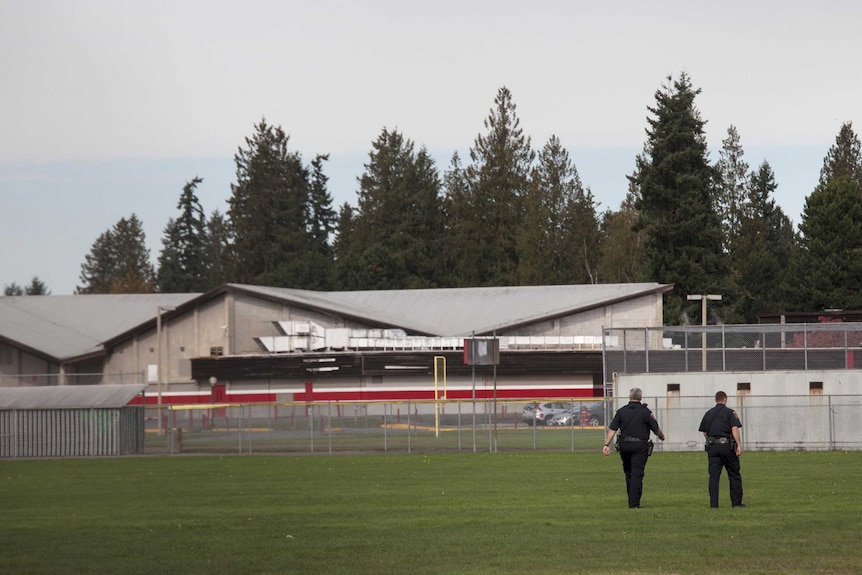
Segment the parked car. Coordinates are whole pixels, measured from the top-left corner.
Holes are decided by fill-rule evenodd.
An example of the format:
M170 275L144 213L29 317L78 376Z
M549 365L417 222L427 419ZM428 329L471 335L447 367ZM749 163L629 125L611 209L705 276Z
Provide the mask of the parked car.
M582 418L581 414L584 409L587 413L587 425L595 427L604 425L604 402L593 402L591 403L580 403L576 404L570 409L555 415L547 422L547 425L558 425L562 426L569 425L581 425Z
M543 403L531 403L526 405L522 413L522 418L528 425L539 424L547 424L551 419L555 415L566 412L568 410L572 409L573 405L571 402L545 402Z

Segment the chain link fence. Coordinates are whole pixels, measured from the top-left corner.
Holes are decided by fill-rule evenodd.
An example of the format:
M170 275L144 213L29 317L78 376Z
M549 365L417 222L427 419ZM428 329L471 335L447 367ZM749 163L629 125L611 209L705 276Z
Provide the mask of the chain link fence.
M743 425L741 432L743 448L750 451L779 451L862 450L862 397L855 395L785 396L761 396L739 395L729 397L728 406L736 411ZM704 437L698 430L705 412L715 404L713 396L701 397L663 397L645 398L667 436L666 442L657 442L656 449L667 451L695 451L703 449Z
M577 451L594 449L601 444L604 432L601 422L582 417L581 413L589 413L586 406L596 400L555 400L488 401L427 401L346 403L342 402L310 403L267 403L147 407L147 453L375 453L395 452L402 453L442 451L485 452L540 449ZM577 415L564 425L548 425L525 416L525 406L544 401L555 403L574 410Z
M610 381L611 373L664 373L791 370L862 369L862 323L821 323L806 324L720 325L649 328L605 328L603 341L606 381Z
M612 413L626 400L540 400L498 403L457 401L385 403L244 404L148 408L146 452L154 454L256 453L311 454L362 453L564 451L599 451ZM805 396L731 397L728 405L736 409L743 423L743 445L746 450L862 450L862 399L858 396ZM701 451L704 439L698 428L704 413L715 404L712 397L644 398L668 437L665 442L656 442L656 451ZM562 425L544 424L525 416L524 407L545 401L572 406L575 415ZM602 413L600 423L589 414ZM163 416L159 431L159 412Z

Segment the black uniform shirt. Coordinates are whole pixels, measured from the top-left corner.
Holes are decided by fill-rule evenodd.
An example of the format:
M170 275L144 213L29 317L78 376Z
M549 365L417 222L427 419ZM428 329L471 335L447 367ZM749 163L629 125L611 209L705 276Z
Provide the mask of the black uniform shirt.
M609 425L609 429L619 432L621 437L633 437L645 440L649 439L651 430L658 434L659 427L657 422L650 409L645 405L637 401L631 401L625 406L624 406L617 411L612 421Z
M743 427L735 411L723 404L719 403L714 407L706 412L698 430L704 432L710 437L717 437L732 438L732 427Z

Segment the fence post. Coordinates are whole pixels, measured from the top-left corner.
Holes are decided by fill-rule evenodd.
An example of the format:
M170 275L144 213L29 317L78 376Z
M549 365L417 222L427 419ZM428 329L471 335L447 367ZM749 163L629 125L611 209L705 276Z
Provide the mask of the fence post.
M314 422L313 413L313 407L309 405L306 412L307 416L307 419L309 423L310 435L310 452L313 453L314 451L314 429L313 420Z
M387 410L388 404L384 403L383 408L383 417L384 439L384 451L388 451L388 431L387 414Z

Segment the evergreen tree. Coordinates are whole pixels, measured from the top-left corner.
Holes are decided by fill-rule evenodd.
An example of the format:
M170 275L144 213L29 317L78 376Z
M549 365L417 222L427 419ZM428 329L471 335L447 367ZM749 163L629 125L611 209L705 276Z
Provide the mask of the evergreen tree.
M795 238L792 223L776 203L773 197L777 187L772 169L765 160L756 172L750 175L750 184L738 231L734 236L730 254L731 267L739 289L737 308L746 323L758 323L759 314L780 312L786 309L791 288L788 282L788 276Z
M859 186L850 175L828 178L807 198L799 227L800 239L796 269L803 270L797 290L799 297L797 304L800 309L815 311L831 308L848 309L862 309L862 260L858 257L862 249L862 197Z
M575 284L590 283L594 284L599 282L598 271L601 241L597 211L597 204L589 188L584 188L577 186L574 196L568 198L565 210L564 225L565 235L563 239L563 244L569 246L569 258L564 259L562 264L568 266L571 272L571 276L561 278L564 283L571 283ZM567 261L570 257L571 263Z
M796 310L817 311L828 308L858 309L858 294L862 280L856 269L857 254L862 250L862 239L859 235L859 199L862 195L862 156L859 139L853 130L850 121L842 125L835 142L824 159L819 181L811 195L806 200L799 229L798 248L792 261L792 272L798 279L798 287L790 293Z
M447 280L443 285L451 287L468 287L480 285L479 273L480 269L481 253L475 239L479 234L480 222L471 216L476 212L473 199L459 155L456 151L450 159L450 164L443 179L445 224L446 228L444 250L448 269Z
M524 198L524 222L520 230L518 259L519 263L519 283L525 285L594 283L598 258L598 226L592 194L583 188L577 169L556 136L551 137L539 154L537 165L533 170L528 193Z
M715 170L709 163L703 121L693 101L700 91L693 89L689 77L683 73L677 80L668 79L668 84L655 94L656 106L648 108L652 115L649 119L648 137L643 154L636 158L636 173L631 177L640 194L636 204L639 214L637 229L647 232L645 251L649 279L663 283L674 283L676 288L667 297L664 307L665 322L674 324L686 317L685 310L692 307L684 300L688 294L718 293L732 300L733 290L722 248L723 238L720 218L716 212L713 194ZM720 309L719 305L710 308L714 313Z
M333 242L333 251L335 258L335 266L333 282L334 289L349 291L357 290L366 284L362 276L361 266L359 261L361 250L357 249L354 241L355 211L346 201L339 209L337 221L337 233Z
M328 161L330 155L317 155L312 162L311 180L309 202L309 231L312 250L326 256L331 256L331 248L330 241L336 226L336 213L332 206L332 198L327 187L328 178L323 171L323 162Z
M598 268L598 277L602 283L633 283L643 281L645 273L644 260L645 231L635 231L638 213L635 207L637 192L630 181L629 190L618 211L607 210L602 216L600 228L600 244L601 256Z
M116 256L113 246L113 231L109 229L99 235L93 244L90 252L85 257L85 261L81 267L81 273L79 278L83 285L76 286L76 294L103 294L112 293L112 284L116 271L117 264L115 260Z
M159 258L159 290L164 293L192 293L204 291L208 286L207 234L205 217L199 201L195 193L196 188L203 180L198 176L185 184L177 206L180 211L180 217L168 221L162 240L163 248Z
M309 249L308 224L309 172L303 165L299 154L288 150L289 138L281 128L268 125L264 119L255 126L255 134L246 140L246 149L240 148L235 156L236 179L229 202L228 218L231 226L232 252L234 268L231 275L239 282L261 285L274 285L286 287L303 287L294 283L291 266Z
M847 177L858 187L862 190L862 146L858 137L852 128L852 122L846 122L841 127L834 144L830 149L825 157L818 184L818 189L825 187L831 180L841 177Z
M236 259L232 256L229 223L221 213L216 209L211 214L207 221L207 240L205 252L205 259L208 263L206 289L211 289L234 280L230 274L232 269L231 262Z
M477 136L470 151L471 163L466 169L465 174L470 187L469 212L461 215L475 220L476 235L470 240L475 243L470 261L456 261L455 274L467 273L467 266L476 265L475 275L478 285L491 286L518 285L518 235L523 222L523 200L528 188L529 175L535 155L531 148L529 138L523 135L511 93L507 88L501 87L495 98L494 106L484 124L487 133Z
M135 293L153 293L156 287L155 272L150 261L150 256L141 222L133 213L129 219L123 218L116 223L113 228L102 233L94 243L81 268L80 279L84 285L76 287L76 293L82 294Z
M177 220L170 217L164 229L161 241L163 247L158 259L158 277L159 291L163 293L182 293L187 290L175 289L175 286L181 285L183 281L182 264L180 260L180 252L179 245L181 241Z
M323 290L333 289L334 262L331 241L336 225L336 214L332 206L332 199L327 187L328 178L323 171L323 163L328 160L329 155L317 155L311 163L309 195L308 202L308 249L293 261L290 272L291 284L304 289Z
M153 293L156 289L155 271L150 261L150 253L146 245L146 240L141 221L133 213L129 219L122 219L114 226L113 233L116 267L113 285L113 293Z
M412 182L407 223L410 241L404 252L404 256L409 273L407 288L412 289L441 287L446 285L448 273L444 251L445 243L442 239L445 231L445 211L441 188L440 176L434 161L424 146L416 154L410 177Z
M749 165L743 159L744 153L736 127L732 125L728 128L727 137L722 142L722 147L717 165L716 198L716 206L718 214L721 219L724 232L724 250L728 251L735 235L739 233L740 224L745 215L744 210L749 184Z
M403 139L401 133L384 129L376 141L359 182L357 213L353 222L351 251L358 255L366 268L364 289L402 289L438 286L438 276L441 271L439 241L443 231L443 211L438 174L433 161L424 148L415 153L413 141Z
M4 293L5 296L20 296L24 295L24 288L16 283L14 281L12 284L8 284L5 286Z

